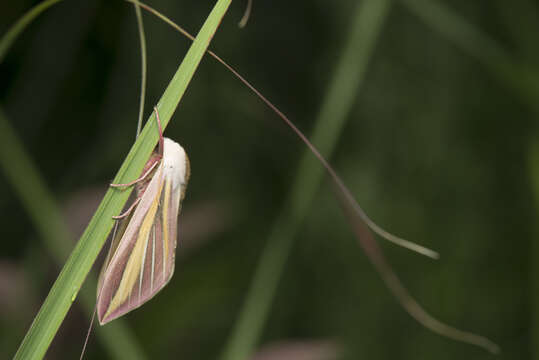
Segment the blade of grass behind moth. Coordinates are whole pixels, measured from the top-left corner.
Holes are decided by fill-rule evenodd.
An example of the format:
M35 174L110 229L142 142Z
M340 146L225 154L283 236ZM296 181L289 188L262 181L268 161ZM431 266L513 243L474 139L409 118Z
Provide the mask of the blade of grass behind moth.
M49 252L60 267L69 254L72 237L64 221L62 214L51 193L47 188L36 167L26 152L9 123L2 109L0 107L0 167L17 195ZM119 321L112 327L107 327L98 333L98 338L112 358L122 359L145 359L144 353L134 338L130 330L123 321ZM96 279L93 277L87 280L89 284L81 292L82 305L90 318L94 310Z
M147 60L146 41L144 27L141 10L139 4L133 4L135 10L140 43L141 61L141 81L140 94L139 115L137 124L136 137L138 137L140 133L142 126L142 122L144 114L145 96L146 91L147 71Z
M49 8L53 5L57 3L62 0L46 0L33 7L20 18L8 31L2 38L0 41L0 63L2 62L7 52L13 43L19 35L36 17Z
M64 318L81 285L89 271L113 226L112 216L120 212L130 194L130 190L120 191L109 189L54 284L15 356L15 359L41 359L44 355L57 330ZM158 104L162 125L166 126L184 93L214 34L230 4L231 0L218 0L203 25L196 38L163 94ZM135 142L113 181L115 183L126 183L138 177L158 140L158 132L153 112L148 122Z
M517 94L535 110L539 110L537 103L537 95L539 91L539 75L537 70L532 70L514 61L501 46L439 1L435 0L400 0L409 11L454 44L466 54L477 60L499 81Z

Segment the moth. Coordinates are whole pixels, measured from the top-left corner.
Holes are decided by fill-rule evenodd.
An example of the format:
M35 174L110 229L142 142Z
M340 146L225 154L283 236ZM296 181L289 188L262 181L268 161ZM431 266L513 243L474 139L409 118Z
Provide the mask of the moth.
M114 187L123 188L135 185L137 198L124 214L115 217L116 221L109 251L99 277L97 292L97 312L99 323L103 325L139 307L156 295L170 280L174 271L178 229L177 228L178 219L190 174L190 164L185 150L176 142L163 136L158 111L154 107L159 130L159 145L145 165L142 176L133 182L125 184L110 184Z

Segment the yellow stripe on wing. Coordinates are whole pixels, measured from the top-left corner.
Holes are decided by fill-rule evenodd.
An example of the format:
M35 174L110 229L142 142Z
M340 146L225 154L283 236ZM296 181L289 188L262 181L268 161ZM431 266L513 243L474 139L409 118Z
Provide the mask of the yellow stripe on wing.
M109 315L124 303L131 293L136 282L137 277L142 274L141 268L143 261L143 255L145 252L150 232L154 224L156 212L158 208L160 195L163 188L163 183L159 188L158 193L154 198L142 223L139 230L135 245L130 255L122 275L119 287L110 303L104 318L108 317Z

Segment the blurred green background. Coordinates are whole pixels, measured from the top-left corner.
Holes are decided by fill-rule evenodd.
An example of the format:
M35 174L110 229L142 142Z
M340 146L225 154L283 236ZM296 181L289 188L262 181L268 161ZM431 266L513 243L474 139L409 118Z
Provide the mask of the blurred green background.
M404 0L364 6L361 10L377 14L378 25L365 25L372 17L364 15L359 50L350 54L365 71L356 86L334 97L353 101L330 161L369 215L385 229L441 252L440 260L434 261L382 242L382 246L392 265L415 298L433 315L446 323L486 336L501 345L500 359L539 359L537 323L538 286L537 207L539 196L539 139L536 121L539 110L539 4L531 0L501 1L434 1ZM50 248L3 169L0 173L0 201L2 245L0 252L0 358L12 357L61 268L61 264L84 229L135 138L140 80L140 53L134 8L123 1L63 1L43 14L18 39L0 65L0 107L64 215L69 231L63 250ZM148 359L217 359L231 335L255 271L278 218L288 213L288 199L305 147L286 126L222 66L207 56L202 62L165 135L180 142L189 154L193 171L183 208L175 277L155 299L123 318L142 351ZM360 249L327 180L323 180L293 240L270 311L257 346L257 359L486 359L495 357L483 350L435 335L415 322L394 300ZM307 133L311 133L351 33L360 6L377 1L254 1L251 19L243 31L236 27L246 3L235 1L210 47L233 65ZM148 52L147 118L191 43L158 20L144 12ZM49 359L73 359L79 354L90 319L76 301L47 353ZM150 4L195 34L213 5L212 1L154 0ZM0 2L0 30L2 34L37 1ZM114 358L100 340L98 325L89 342L86 359ZM4 145L2 158L12 156ZM103 259L93 267L96 275Z

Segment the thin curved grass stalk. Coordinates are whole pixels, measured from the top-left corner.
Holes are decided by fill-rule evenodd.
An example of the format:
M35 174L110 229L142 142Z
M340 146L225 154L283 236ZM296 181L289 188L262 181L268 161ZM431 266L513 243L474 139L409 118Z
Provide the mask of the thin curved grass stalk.
M137 27L139 35L140 44L141 66L141 77L140 94L139 113L137 125L136 136L137 138L139 135L142 127L142 123L144 114L145 100L146 89L147 75L147 59L146 40L144 27L141 10L139 4L133 4L135 9L136 16L137 22Z
M355 220L355 211L348 199L350 195L347 189L343 189L343 192L337 192L338 195L343 195L340 202L347 215L362 248L373 265L381 276L384 282L393 295L409 314L417 321L425 327L438 334L461 342L467 343L481 347L496 355L500 350L498 345L487 338L467 331L463 331L442 322L432 316L424 310L421 306L410 294L396 275L383 254L381 249L366 226L362 223ZM342 188L343 185L336 181L335 185Z
M457 329L441 322L430 315L414 300L402 284L390 266L369 229L386 239L430 257L438 257L436 253L388 233L375 224L366 214L359 205L350 191L328 162L307 138L290 120L233 68L209 49L209 54L222 64L253 92L284 121L305 144L322 165L334 184L342 206L361 246L388 288L401 305L414 319L427 328L441 335L452 339L481 347L492 353L496 353L500 350L497 345L485 337ZM138 4L172 26L186 37L192 39L192 35L161 13L145 4L132 0L127 0ZM223 359L242 359L248 356L250 350L235 352L237 351L227 349L224 354ZM260 298L259 294L269 291L266 289L255 292L256 287L250 290L255 294L251 296L257 299L250 304L255 304ZM246 347L253 346L247 340L241 339L242 346ZM257 330L251 335L246 331L241 331L242 336L256 336ZM286 227L279 235L287 235L290 229ZM246 321L245 327L251 327L251 319ZM277 275L268 275L269 278ZM279 261L284 262L284 258ZM259 306L251 305L255 308Z
M292 121L230 65L212 51L208 49L207 53L224 66L239 80L246 86L275 113L282 119L309 149L328 172L330 176L336 179L341 179L339 177L328 162L319 151L303 133L303 132L296 127ZM383 238L397 245L408 249L420 254L437 260L440 256L437 252L390 233L379 226L371 219L367 215L352 195L351 200L354 202L357 215L361 220L365 221L372 230ZM161 19L165 22L173 27L182 34L191 40L195 39L191 34L164 15L146 4L133 0L125 0L137 4L143 8ZM340 182L346 187L342 181Z

